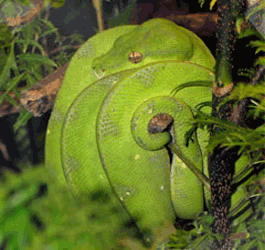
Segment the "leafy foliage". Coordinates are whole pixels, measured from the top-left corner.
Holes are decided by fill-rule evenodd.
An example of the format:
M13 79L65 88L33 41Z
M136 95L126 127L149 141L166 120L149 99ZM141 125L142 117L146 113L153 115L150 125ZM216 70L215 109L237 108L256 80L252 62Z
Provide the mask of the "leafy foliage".
M230 217L234 219L231 225L231 233L230 237L235 244L233 249L252 249L254 246L257 249L264 249L265 244L264 237L265 233L264 214L265 197L264 192L264 161L265 129L264 123L254 129L238 126L229 121L224 121L201 112L201 107L209 104L203 103L194 111L196 114L195 119L191 121L192 127L186 134L187 142L192 138L193 133L199 129L205 129L209 130L213 125L219 128L211 138L208 144L206 153L210 153L216 146L232 148L240 146L240 154L248 155L249 165L244 172L235 177L236 182L245 175L247 171L255 169L255 166L260 166L261 174L253 177L242 184L247 192L245 202L234 211L230 211ZM171 236L167 246L171 249L211 249L211 242L215 239L223 239L220 235L212 234L211 225L213 219L209 211L201 215L193 223L194 229L188 231L178 230L175 234ZM264 75L260 80L259 84L254 84L238 83L231 94L220 103L219 108L227 103L231 103L235 106L242 100L248 98L251 103L247 118L265 120L265 105L263 92L265 80ZM263 37L254 28L247 28L239 34L238 38L256 35L260 40L250 42L250 46L256 47L256 54L265 51L264 46L265 45ZM245 211L240 217L236 213L247 204L252 204L255 210L251 213ZM251 83L255 72L254 68L243 73L249 77ZM264 56L259 56L254 65L265 65ZM179 91L183 88L197 86L192 83L187 83L179 87L175 92ZM253 204L253 197L257 198L254 206ZM197 83L197 85L203 86L204 83ZM243 219L237 221L237 217ZM212 6L216 1L211 2ZM205 1L200 1L202 5Z
M59 35L56 27L49 21L39 15L38 17L30 22L24 23L12 28L4 23L0 23L0 91L4 91L0 98L0 106L5 99L16 107L19 106L15 100L16 99L20 99L20 93L37 83L56 68L64 64L69 61L76 49L75 46L71 45L72 42L85 42L77 35L70 36L71 44L66 46L63 42L67 39ZM15 128L25 124L31 116L26 112L22 112L26 115L21 115L18 120L19 126L15 124ZM53 41L53 48L51 45L51 41ZM10 96L12 92L14 95Z
M256 247L261 250L264 249L264 237L265 233L264 216L265 197L264 194L260 193L260 199L258 205L255 206L255 212L248 216L247 220L241 220L240 223L233 223L231 229L231 234L230 238L235 244L233 249L251 249L251 247ZM222 235L213 234L211 228L211 224L214 218L207 212L202 213L204 214L199 215L197 219L193 223L194 229L187 231L183 230L178 230L175 234L171 236L167 245L168 249L211 249L211 242L215 239L222 239Z
M134 234L134 232L124 225L128 222L122 220L118 211L114 208L107 205L107 193L105 197L101 195L85 196L78 204L69 191L52 178L43 165L36 167L28 167L28 170L19 176L9 172L6 172L0 183L0 191L1 195L0 206L0 249L41 249L45 248L62 249L105 249L112 245L114 249L123 249L122 243L117 242L116 234L121 235L120 240L130 244L137 245ZM113 231L109 231L109 226L114 221L120 221L120 227ZM105 193L102 190L101 194Z

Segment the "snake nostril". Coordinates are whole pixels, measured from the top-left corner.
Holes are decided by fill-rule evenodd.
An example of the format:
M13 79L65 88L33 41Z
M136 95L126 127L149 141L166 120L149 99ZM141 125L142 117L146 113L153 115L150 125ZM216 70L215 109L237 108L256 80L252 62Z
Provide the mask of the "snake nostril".
M172 124L174 120L173 117L167 114L165 114L161 113L154 116L150 121L148 127L148 132L152 134L160 133L165 131L169 129Z

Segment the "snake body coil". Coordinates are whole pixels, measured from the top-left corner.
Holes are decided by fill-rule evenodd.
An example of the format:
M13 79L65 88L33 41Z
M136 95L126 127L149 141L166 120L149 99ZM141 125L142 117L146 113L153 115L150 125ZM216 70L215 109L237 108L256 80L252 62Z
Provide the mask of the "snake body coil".
M207 133L202 134L186 147L185 134L189 127L189 122L193 116L190 107L194 107L199 103L212 100L211 87L191 87L179 91L175 97L170 94L178 86L186 82L205 81L213 82L213 69L215 61L207 48L195 34L166 20L160 19L153 19L139 26L123 26L108 30L91 38L81 47L73 58L68 69L49 124L46 145L46 165L60 182L65 185L78 197L93 193L100 199L103 191L108 194L108 205L118 211L125 221L132 221L140 231L146 244L151 245L158 237L162 229L171 228L176 214L182 218L194 218L203 210L204 198L202 185L184 162L192 162L201 172L205 166L203 155L204 148L200 146L207 142ZM168 114L174 119L170 133L167 131L153 135L148 132L148 124L153 117L160 114ZM165 145L169 142L173 142L182 157L171 157ZM112 221L113 231L117 225Z

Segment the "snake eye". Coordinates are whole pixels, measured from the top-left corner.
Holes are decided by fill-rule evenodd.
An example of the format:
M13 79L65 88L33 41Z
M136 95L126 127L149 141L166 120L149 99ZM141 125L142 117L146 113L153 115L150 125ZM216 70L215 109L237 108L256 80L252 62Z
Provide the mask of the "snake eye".
M139 52L131 52L129 55L129 61L130 61L135 64L141 62L142 60L142 54Z

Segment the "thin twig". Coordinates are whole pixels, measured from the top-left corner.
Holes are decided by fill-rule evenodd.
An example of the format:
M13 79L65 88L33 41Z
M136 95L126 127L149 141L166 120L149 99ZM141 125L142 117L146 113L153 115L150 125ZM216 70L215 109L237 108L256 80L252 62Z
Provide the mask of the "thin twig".
M93 0L93 4L96 11L97 19L98 24L99 32L103 32L104 30L104 22L103 17L102 4L102 0Z

